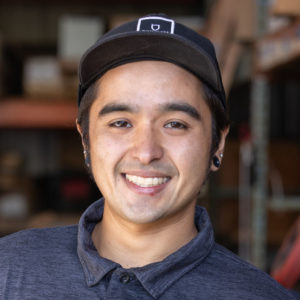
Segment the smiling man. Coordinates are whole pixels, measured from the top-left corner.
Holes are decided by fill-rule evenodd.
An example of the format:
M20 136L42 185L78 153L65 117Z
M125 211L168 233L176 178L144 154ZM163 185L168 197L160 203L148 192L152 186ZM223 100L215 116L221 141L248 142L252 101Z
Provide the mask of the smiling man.
M212 134L212 117L208 106L203 99L203 93L200 81L191 73L172 63L159 61L141 61L122 65L110 70L101 77L98 84L98 94L90 109L89 124L89 147L91 162L92 174L105 199L103 219L95 228L93 235L95 245L101 254L128 267L137 267L161 260L194 238L198 234L193 219L197 196L211 166L210 153ZM222 152L225 134L223 133L218 153Z
M278 299L294 299L289 293L266 274L245 262L230 252L214 242L213 231L205 209L196 206L197 197L210 172L218 170L222 160L228 127L225 96L221 78L213 46L207 39L164 15L150 15L123 25L109 32L98 40L84 55L80 64L79 108L77 126L82 139L86 166L104 197L85 210L78 226L24 231L4 238L0 242L0 299Z

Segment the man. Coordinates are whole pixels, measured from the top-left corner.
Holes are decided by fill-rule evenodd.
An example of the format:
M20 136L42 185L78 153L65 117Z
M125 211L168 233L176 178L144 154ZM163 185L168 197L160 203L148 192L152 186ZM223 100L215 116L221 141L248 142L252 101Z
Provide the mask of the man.
M228 128L225 97L221 78L212 44L203 37L163 15L151 15L123 25L106 34L84 54L80 64L79 110L77 124L78 130L82 137L86 165L104 197L90 206L83 214L78 226L25 231L3 238L1 244L0 299L291 299L291 295L271 278L215 243L208 215L204 209L196 206L196 198L210 171L215 171L220 167Z

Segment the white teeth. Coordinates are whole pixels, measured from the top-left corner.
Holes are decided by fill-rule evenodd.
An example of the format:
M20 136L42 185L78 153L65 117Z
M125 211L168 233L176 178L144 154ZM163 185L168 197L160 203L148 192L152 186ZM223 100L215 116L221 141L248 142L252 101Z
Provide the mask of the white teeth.
M131 182L141 187L151 187L159 185L164 183L168 181L168 178L166 177L146 177L148 178L132 175L130 175L126 174L126 179Z

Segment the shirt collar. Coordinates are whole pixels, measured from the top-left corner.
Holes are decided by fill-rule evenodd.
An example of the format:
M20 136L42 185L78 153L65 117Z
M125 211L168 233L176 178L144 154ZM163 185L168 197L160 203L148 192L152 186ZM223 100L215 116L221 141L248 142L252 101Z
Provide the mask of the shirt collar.
M137 268L132 268L131 270L144 287L154 298L158 298L163 292L181 277L201 263L210 252L214 244L214 239L213 230L207 213L205 209L197 206L195 216L195 223L198 229L198 233L196 237L188 243L162 261ZM96 284L108 273L121 265L107 259L100 257L92 241L91 234L95 226L102 218L104 204L104 200L100 199L92 204L82 215L79 222L78 241L78 255L83 268L88 286L92 286Z
M104 205L103 199L100 199L88 207L81 217L79 221L78 232L78 241L77 250L78 256L83 268L86 280L88 286L92 286L96 284L108 273L113 269L120 265L102 257L100 257L93 243L92 238L92 232L96 224L101 221L103 213Z

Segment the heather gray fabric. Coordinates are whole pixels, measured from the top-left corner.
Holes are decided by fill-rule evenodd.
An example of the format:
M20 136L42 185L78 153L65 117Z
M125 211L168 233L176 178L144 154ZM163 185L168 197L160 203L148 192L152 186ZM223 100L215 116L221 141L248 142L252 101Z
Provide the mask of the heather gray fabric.
M159 263L154 263L141 268L123 269L120 265L99 256L91 240L91 233L96 223L101 220L103 209L103 200L99 200L90 206L83 215L78 226L73 226L44 229L36 229L23 231L0 239L0 300L31 299L137 299L181 299L271 299L294 299L289 293L266 274L238 258L238 257L214 242L212 227L205 209L198 207L196 213L195 220L199 233L192 241Z

